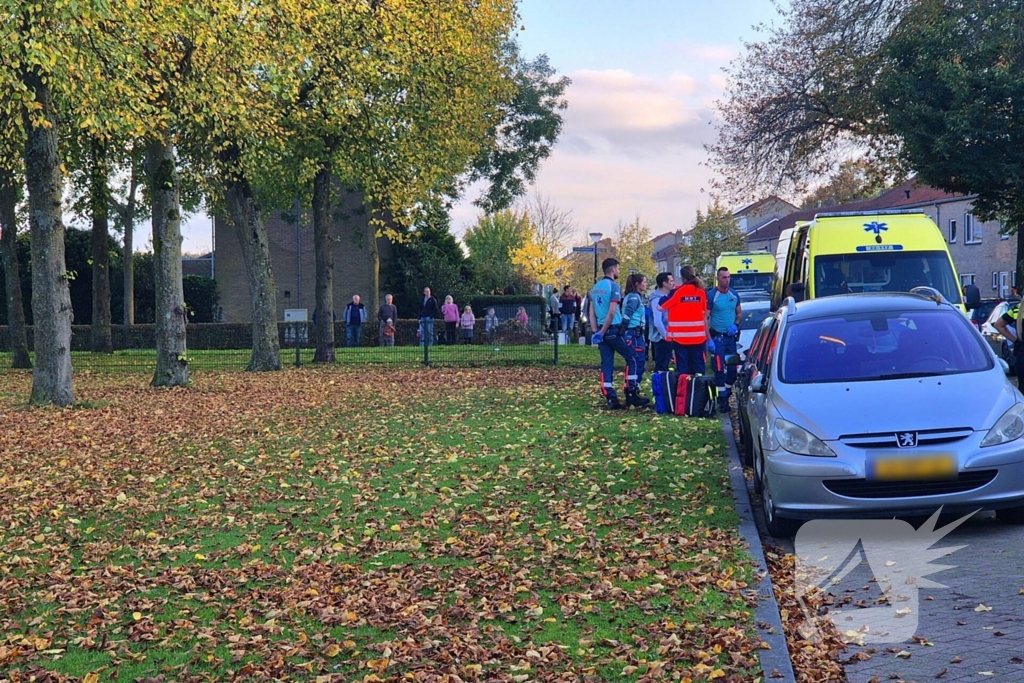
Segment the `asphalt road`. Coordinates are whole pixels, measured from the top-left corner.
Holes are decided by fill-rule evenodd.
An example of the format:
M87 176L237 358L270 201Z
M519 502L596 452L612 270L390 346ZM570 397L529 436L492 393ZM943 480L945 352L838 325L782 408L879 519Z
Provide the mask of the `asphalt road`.
M979 513L933 544L935 548L964 547L935 559L934 563L949 567L926 577L945 587L929 587L906 591L912 598L892 608L912 610L906 618L918 618L913 638L903 642L850 645L844 666L848 683L883 683L887 681L1024 681L1024 526L1007 525L996 520L992 513ZM833 610L829 617L842 632L858 630L858 610L875 607L882 592L863 554L855 569L828 589L837 604L848 603L837 613ZM794 551L794 539L770 537L766 531L759 497L753 493L748 469L746 478L762 543ZM925 520L916 518L905 520L918 530ZM938 528L953 520L942 516Z

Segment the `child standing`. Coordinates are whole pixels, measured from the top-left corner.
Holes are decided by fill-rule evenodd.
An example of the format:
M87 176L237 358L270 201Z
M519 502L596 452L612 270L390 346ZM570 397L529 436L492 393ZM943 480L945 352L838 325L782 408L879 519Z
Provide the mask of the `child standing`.
M495 335L498 324L498 320L494 308L489 308L485 317L485 332L487 335L488 343L494 344Z
M473 335L475 324L475 317L470 305L465 305L461 320L461 326L463 334L463 344L471 344L473 339Z
M385 323L383 332L384 336L384 344L386 347L390 347L394 346L396 328L391 318L388 318Z

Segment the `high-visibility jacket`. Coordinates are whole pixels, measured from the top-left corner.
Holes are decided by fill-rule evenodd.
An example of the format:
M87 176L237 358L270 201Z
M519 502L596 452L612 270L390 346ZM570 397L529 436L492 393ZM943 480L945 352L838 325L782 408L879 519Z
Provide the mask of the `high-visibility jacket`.
M667 313L666 340L676 343L689 345L703 343L707 340L705 316L707 311L706 292L694 283L687 283L679 287L669 295L668 299L661 304L661 309Z

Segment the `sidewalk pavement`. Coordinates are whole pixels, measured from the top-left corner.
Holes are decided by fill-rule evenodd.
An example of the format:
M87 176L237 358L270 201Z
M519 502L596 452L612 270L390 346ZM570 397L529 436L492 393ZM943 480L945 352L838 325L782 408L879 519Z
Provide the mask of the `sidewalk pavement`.
M761 579L756 587L758 606L754 613L760 639L769 644L771 649L759 651L759 657L765 680L781 683L795 683L795 675L792 667L785 634L782 627L780 615L758 530L755 520L746 482L734 439L730 415L722 415L722 426L728 453L728 467L734 502L740 518L739 533L748 546L749 553L757 566Z

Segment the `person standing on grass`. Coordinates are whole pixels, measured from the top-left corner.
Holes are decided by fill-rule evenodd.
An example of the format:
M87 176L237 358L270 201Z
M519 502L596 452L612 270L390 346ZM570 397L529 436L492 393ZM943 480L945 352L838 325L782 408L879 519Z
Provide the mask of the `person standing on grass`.
M621 332L623 319L620 307L622 299L621 289L615 281L619 273L619 261L613 258L606 258L602 264L603 276L590 292L588 318L596 326L591 340L598 345L601 357L601 390L609 410L620 410L629 406L644 407L650 404L649 399L640 397L635 379L630 379L630 375L635 375L635 371L627 373L626 388L627 400L625 404L620 402L614 386L614 357L616 352L625 359L627 369L636 367L632 349L627 345Z
M460 323L462 331L463 344L472 344L474 328L475 326L475 317L470 305L466 305L463 312Z
M395 343L396 328L393 320L389 318L385 322L383 329L384 345L386 347L393 347Z
M380 307L377 316L379 323L379 346L387 346L384 331L387 320L398 321L397 308L393 303L393 296L390 294L385 294L384 302Z
M346 325L346 347L358 347L360 344L361 332L361 328L366 319L366 312L365 307L361 302L359 295L353 295L352 300L346 307L344 316Z
M563 331L567 332L567 341L570 332L575 331L575 323L577 302L570 286L566 285L559 300L559 311L561 318Z
M661 301L661 307L667 314L666 338L673 344L677 372L692 375L703 375L706 369L705 349L710 338L706 295L703 283L696 275L693 267L688 265L682 268L681 273L683 284Z
M425 287L423 291L423 301L419 317L420 321L420 341L421 345L432 346L434 342L434 319L439 315L440 311L437 301L433 296L429 287Z
M458 308L454 303L452 295L445 296L445 303L442 305L441 310L445 323L445 343L451 345L456 343L456 332L460 316Z
M651 297L650 305L652 316L652 322L649 332L649 337L653 348L654 366L654 372L665 372L669 370L673 349L672 343L667 339L666 320L666 314L661 305L661 300L671 294L675 286L674 276L668 272L661 272L656 277L656 288Z
M716 273L716 287L708 290L707 298L709 313L709 350L713 355L713 365L718 392L719 412L729 413L729 397L738 371L736 365L725 365L725 355L736 355L739 327L743 317L740 296L730 285L731 277L728 268L722 267Z
M517 322L521 324L524 328L528 328L529 319L525 307L520 306L514 318Z
M498 325L498 320L494 307L488 309L487 314L485 317L485 333L487 334L488 342L493 345L495 340L496 332Z
M646 308L644 304L644 295L647 289L647 277L635 272L627 277L625 293L622 305L623 326L625 327L625 343L631 349L634 361L632 365L627 364L626 375L627 404L642 407L650 402L647 398L645 403L636 401L639 396L631 398L629 388L631 379L634 387L634 393L638 394L638 387L642 383L646 361L645 331L646 321Z

